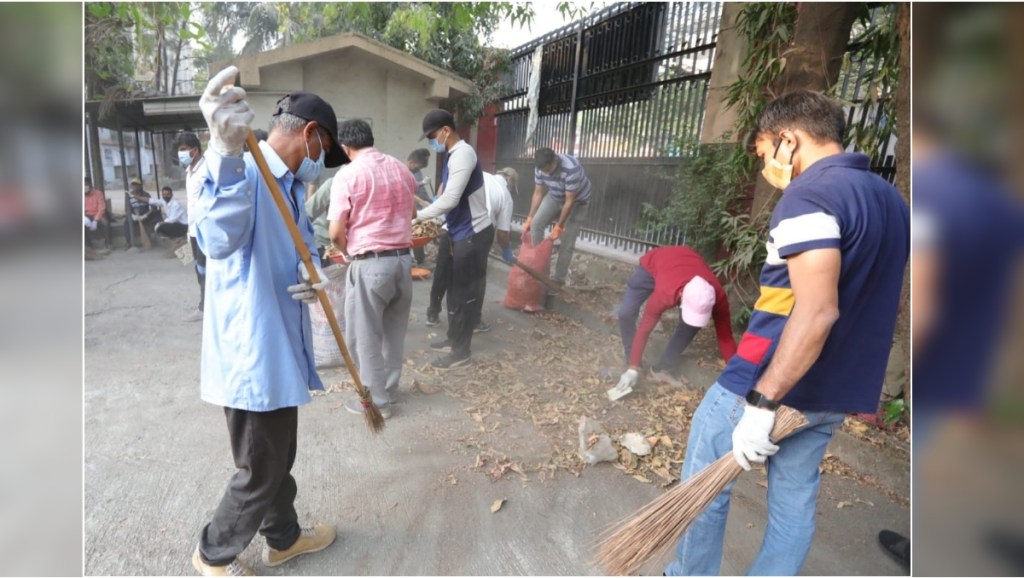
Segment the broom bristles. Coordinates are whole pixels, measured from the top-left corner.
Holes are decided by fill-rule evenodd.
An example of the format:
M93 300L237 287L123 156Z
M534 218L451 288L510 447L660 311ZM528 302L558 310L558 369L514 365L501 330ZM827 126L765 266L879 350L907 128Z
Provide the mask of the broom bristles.
M369 391L357 380L356 385L357 394L359 395L364 417L367 425L372 433L379 433L385 428L385 420L378 406L375 404Z
M596 561L610 575L629 575L636 574L653 559L663 553L674 544L692 523L729 483L735 480L743 470L729 452L707 467L641 508L628 518L604 533L599 545ZM771 437L777 442L807 424L806 418L798 411L782 405L777 412L775 425Z

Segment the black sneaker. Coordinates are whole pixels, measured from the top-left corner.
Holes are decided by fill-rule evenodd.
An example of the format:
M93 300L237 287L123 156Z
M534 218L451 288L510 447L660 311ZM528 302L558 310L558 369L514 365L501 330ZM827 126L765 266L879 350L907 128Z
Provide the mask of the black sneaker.
M882 530L878 535L878 541L884 552L890 557L901 565L905 571L909 573L910 567L910 541L905 537L895 532L888 530Z
M447 339L436 342L430 344L430 348L435 351L442 352L451 352L451 341Z
M439 314L432 314L428 312L425 324L426 326L431 327L439 325L440 323Z
M483 333L488 332L492 329L487 323L481 320L478 325L474 329L473 333Z
M431 366L436 369L443 370L451 369L465 365L469 363L470 359L470 355L458 356L452 353L436 358L431 362Z

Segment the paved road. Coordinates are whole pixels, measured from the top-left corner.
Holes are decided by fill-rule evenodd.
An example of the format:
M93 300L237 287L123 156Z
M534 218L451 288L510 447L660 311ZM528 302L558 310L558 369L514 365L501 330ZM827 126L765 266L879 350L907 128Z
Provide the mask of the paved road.
M271 569L258 566L260 537L242 556L260 572L272 575L511 575L516 574L585 575L601 573L590 564L597 532L654 498L660 489L639 483L608 465L587 469L578 478L561 472L552 479L523 481L512 475L495 482L472 468L475 453L459 450L459 442L476 429L460 400L440 394L423 395L404 385L402 401L383 435L371 436L360 419L339 407L352 393L339 392L317 397L299 412L299 454L294 472L299 488L297 506L301 520L333 521L339 529L339 542L326 551ZM192 575L189 559L201 527L215 508L232 469L223 412L197 398L201 325L181 320L195 303L197 290L191 270L153 250L145 253L116 252L103 261L85 263L85 570L88 575ZM825 476L819 506L818 536L803 573L811 575L899 575L900 568L881 554L873 540L881 528L909 531L909 511L870 488L844 478ZM727 534L723 574L741 574L756 553L765 520L763 493L755 474L738 481ZM504 310L496 303L505 288L491 283L484 316L501 326L544 325L544 320ZM407 347L411 355L420 355L428 335L422 321L428 286L417 282ZM550 450L547 440L527 421L514 428L521 459ZM499 330L474 340L474 356L496 356L504 345ZM508 499L501 511L491 514L491 503ZM840 509L837 502L867 501ZM657 575L664 559L647 570Z

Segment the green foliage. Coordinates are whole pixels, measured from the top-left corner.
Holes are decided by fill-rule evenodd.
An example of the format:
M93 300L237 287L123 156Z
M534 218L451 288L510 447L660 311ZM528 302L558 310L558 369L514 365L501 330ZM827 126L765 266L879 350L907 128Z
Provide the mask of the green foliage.
M667 207L661 208L645 203L643 215L644 223L652 225L656 231L661 232L673 227L684 232L689 246L695 249L710 263L714 260L718 247L727 234L721 227L721 217L741 209L739 203L749 182L749 176L737 161L737 156L744 154L742 147L734 143L724 143L700 145L692 141L681 141L679 146L689 158L682 161L677 168L675 178L675 194Z
M472 81L474 85L473 93L455 104L462 120L472 123L482 116L487 105L498 101L503 94L500 76L507 70L510 60L508 51L491 49L480 42L480 36L489 39L502 20L510 20L514 25L525 26L532 22L534 14L531 4L507 2L370 2L306 3L268 2L254 4L231 2L204 7L206 26L214 33L211 40L218 57L207 56L207 62L222 60L232 41L224 38L239 29L245 36L244 55L346 32L358 32ZM583 9L567 2L559 2L558 8L564 16L578 16Z
M746 322L757 296L757 274L764 261L770 207L766 207L757 215L748 215L746 203L757 175L758 160L739 143L700 145L690 142L680 148L694 155L692 161L682 160L676 175L677 187L670 205L663 209L645 205L644 219L660 228L675 227L684 231L689 245L702 254L734 296L734 322ZM736 109L738 116L736 127L741 137L753 129L762 109L774 95L770 89L785 68L785 58L777 56L795 35L796 7L791 3L756 2L746 4L738 18L737 28L747 46L738 80L727 88L726 104ZM727 256L717 260L719 252Z
M864 100L860 105L875 111L880 106L882 122L868 122L852 124L847 132L845 145L853 144L856 150L864 152L878 162L885 153L889 140L895 129L897 118L896 102L891 93L899 81L899 37L897 29L897 6L893 4L884 4L878 7L875 23L871 23L871 13L865 6L854 25L854 37L850 43L858 49L845 54L843 66L844 74L863 63L867 75L860 81L866 86L863 95L850 95L846 98L840 92L840 83L833 87L832 95L848 106L852 106L850 99L860 96Z
M779 55L794 36L797 13L795 3L754 2L746 5L737 19L737 30L744 39L747 47L738 80L728 87L726 103L737 110L738 116L736 127L739 135L743 136L755 127L757 119L764 107L775 95L772 88L785 68L786 58ZM743 159L747 169L752 171L757 163L753 155L746 155Z
M891 427L907 417L909 417L910 408L903 398L898 398L887 401L881 403L884 415L883 419L886 426Z
M179 47L186 43L197 43L200 48L207 49L206 33L190 3L186 2L146 3L114 2L100 2L86 4L84 27L85 31L85 65L89 99L103 98L107 100L125 97L143 92L173 93L174 72L179 63L170 59L164 60L163 54L180 56ZM144 74L152 74L152 83L147 86L136 85L135 78Z
M761 212L752 216L746 213L733 214L729 212L722 212L719 216L718 225L721 230L721 249L726 256L712 264L712 268L718 277L730 287L742 308L752 308L758 296L758 274L766 258L766 239L770 216L770 211L765 207Z

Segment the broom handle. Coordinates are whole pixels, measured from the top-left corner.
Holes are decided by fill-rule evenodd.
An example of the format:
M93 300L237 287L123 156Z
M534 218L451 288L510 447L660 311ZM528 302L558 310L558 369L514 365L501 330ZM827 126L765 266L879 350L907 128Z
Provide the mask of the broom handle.
M246 142L263 178L268 187L288 230L302 262L306 267L312 285L317 284L321 281L311 258L311 254L302 237L293 219L291 211L285 200L276 180L271 173L253 132L250 130L246 138ZM351 376L353 377L358 395L364 400L368 398L368 394L363 384L343 338L340 328L327 295L321 288L315 291L322 307Z

